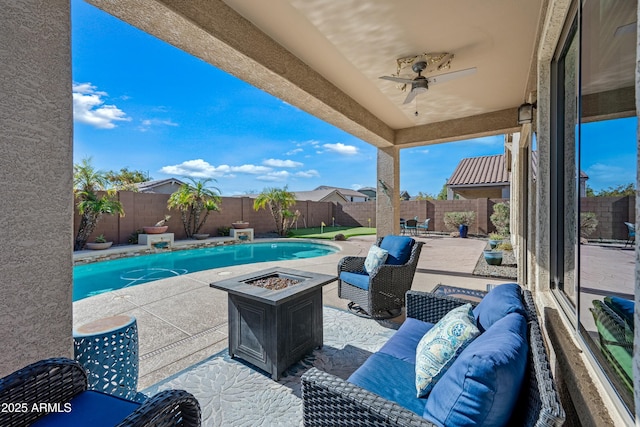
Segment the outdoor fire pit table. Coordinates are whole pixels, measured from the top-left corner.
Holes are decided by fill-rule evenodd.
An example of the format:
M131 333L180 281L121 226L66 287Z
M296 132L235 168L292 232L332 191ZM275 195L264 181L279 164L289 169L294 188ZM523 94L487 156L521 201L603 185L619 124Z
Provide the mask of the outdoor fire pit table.
M323 343L322 286L337 280L337 276L327 275L276 267L222 281L211 283L211 287L228 292L229 351L230 357L238 357L271 374L273 380L278 380L283 371L315 348L320 348Z

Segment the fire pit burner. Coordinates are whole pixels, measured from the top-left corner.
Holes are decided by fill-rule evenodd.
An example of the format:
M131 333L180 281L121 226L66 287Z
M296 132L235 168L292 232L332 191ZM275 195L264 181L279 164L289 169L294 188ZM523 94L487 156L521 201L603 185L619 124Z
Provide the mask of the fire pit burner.
M295 285L301 282L300 280L284 277L275 274L270 276L265 277L245 282L248 284L272 290L277 290L284 289L291 286Z

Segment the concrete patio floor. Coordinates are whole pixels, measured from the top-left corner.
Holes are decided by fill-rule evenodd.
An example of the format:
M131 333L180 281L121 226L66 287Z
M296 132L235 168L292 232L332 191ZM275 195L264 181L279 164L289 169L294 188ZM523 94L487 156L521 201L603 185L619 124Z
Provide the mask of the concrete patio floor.
M210 288L209 283L271 267L278 266L335 275L338 261L346 255L366 256L369 247L375 242L375 236L358 236L342 242L330 242L342 248L339 252L326 256L301 260L257 263L206 270L110 292L78 301L73 303L74 328L104 317L122 314L134 316L137 320L139 335L140 371L138 389L144 389L226 348L227 344L227 296L225 292ZM436 236L421 236L415 238L425 243L422 250L412 289L430 291L440 283L475 289L486 289L487 283L503 283L511 280L472 276L475 265L486 244L486 240L470 238L464 239ZM337 297L337 281L323 287L323 305L345 309L348 302ZM118 247L119 252L127 247Z

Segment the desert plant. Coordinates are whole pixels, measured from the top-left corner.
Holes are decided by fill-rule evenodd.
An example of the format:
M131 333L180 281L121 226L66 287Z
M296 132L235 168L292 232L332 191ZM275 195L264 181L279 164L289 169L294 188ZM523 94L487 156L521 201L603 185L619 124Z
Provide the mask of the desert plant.
M230 227L226 226L221 226L223 227L218 227L217 231L219 236L229 236L230 234Z
M461 212L446 212L444 215L444 223L446 228L452 231L457 231L460 225L466 225L468 226L475 221L476 215L475 211L463 211Z
M503 242L498 245L497 245L495 249L501 251L512 251L513 249L513 247L511 243L509 242Z
M104 235L105 234L101 234L95 238L95 242L98 243L106 243L107 241Z
M95 169L91 163L91 158L84 159L78 164L74 164L74 194L77 201L76 206L80 215L80 224L75 239L74 250L81 250L85 245L89 237L95 229L100 218L105 214L124 216L124 211L122 205L117 199L117 193L113 190L107 188L108 182L104 172ZM105 194L98 196L97 191L105 191Z
M598 224L598 221L594 212L580 212L580 236L585 238L592 234L595 230Z
M139 234L140 234L144 233L142 229L138 229L129 235L127 242L130 244L138 244L139 240Z
M490 240L502 240L506 237L499 233L489 233L489 236L488 236Z
M199 181L192 180L191 184L185 183L175 192L170 195L168 202L168 209L178 209L180 213L186 235L190 238L199 231L204 224L208 216L211 211L219 211L220 197L220 190L214 187L208 189L207 184L214 179L206 179Z
M497 231L497 233L503 236L506 236L510 234L510 207L508 202L503 202L497 203L493 206L493 212L490 216L490 220L495 227Z
M283 188L266 188L255 198L253 208L257 211L268 207L276 226L276 232L281 236L286 236L289 229L301 214L298 211L292 212L288 209L296 203L296 198L294 193L288 191L287 186Z

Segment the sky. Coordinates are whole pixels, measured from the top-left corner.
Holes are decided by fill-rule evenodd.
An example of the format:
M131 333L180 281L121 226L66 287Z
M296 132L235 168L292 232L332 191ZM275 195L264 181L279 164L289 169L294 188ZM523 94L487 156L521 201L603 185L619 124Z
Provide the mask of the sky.
M321 185L355 189L376 186L376 148L369 144L192 56L105 13L81 0L72 0L72 53L74 120L74 163L89 157L96 168L107 171L125 168L143 171L152 179L177 178L183 180L213 178L212 184L225 196L257 193L268 187L286 187L292 191L311 190ZM503 135L465 141L405 149L400 152L400 189L414 196L420 192L437 195L462 158L499 154L504 152ZM635 181L635 120L625 119L614 126L621 134L612 138L610 126L595 124L582 135L590 141L588 153L583 152L583 170L591 177L586 184L597 190ZM607 141L605 153L600 147L603 140Z

